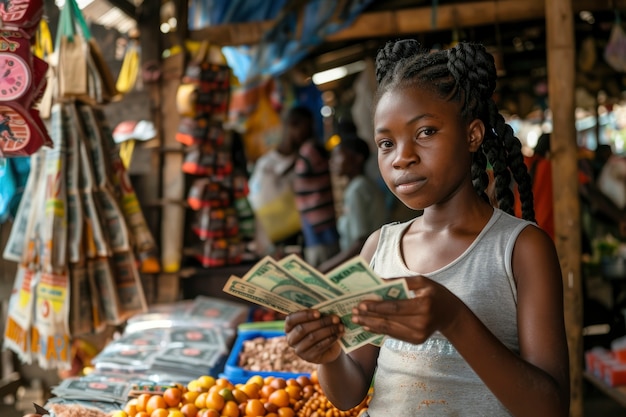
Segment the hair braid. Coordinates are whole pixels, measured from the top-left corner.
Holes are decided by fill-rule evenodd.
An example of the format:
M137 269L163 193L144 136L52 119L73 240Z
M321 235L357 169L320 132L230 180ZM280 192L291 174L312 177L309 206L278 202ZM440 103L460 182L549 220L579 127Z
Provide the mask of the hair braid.
M528 220L535 221L533 196L532 191L531 179L523 159L523 155L521 151L521 144L515 136L512 127L505 122L503 117L499 112L494 101L489 99L489 113L496 135L501 138L507 151L506 158L512 174L517 184L522 204L522 217Z
M473 156L471 168L471 173L473 186L476 191L485 201L489 202L489 198L486 193L487 188L489 184L489 178L486 171L487 165L487 160L486 156L482 150L478 150Z

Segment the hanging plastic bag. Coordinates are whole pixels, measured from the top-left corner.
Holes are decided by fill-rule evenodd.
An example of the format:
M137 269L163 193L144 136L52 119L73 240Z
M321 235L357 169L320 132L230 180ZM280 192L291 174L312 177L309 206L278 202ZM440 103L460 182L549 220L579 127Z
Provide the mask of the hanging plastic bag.
M612 28L609 40L604 52L604 57L608 64L615 70L621 72L626 72L626 34L622 28L621 21L618 16Z
M17 186L15 177L9 159L4 158L0 158L0 223L5 222L9 217L10 204L16 193Z

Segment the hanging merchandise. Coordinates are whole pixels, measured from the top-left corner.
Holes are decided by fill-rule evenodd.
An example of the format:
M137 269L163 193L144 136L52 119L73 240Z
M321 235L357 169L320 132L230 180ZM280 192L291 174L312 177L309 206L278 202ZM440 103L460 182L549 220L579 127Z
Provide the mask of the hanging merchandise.
M108 70L96 63L99 50L93 40L74 0L67 0L60 17L60 32L69 33L69 27L76 29L72 36L60 35L55 79L50 79L47 92L51 98L49 130L53 146L39 148L31 158L31 171L24 186L24 195L18 207L12 229L3 253L3 258L19 263L10 302L3 346L16 352L22 361L29 363L35 361L43 368L70 369L72 360L71 349L73 339L78 336L100 332L107 325L119 325L133 315L148 310L139 272L155 273L160 270L155 242L149 229L101 106L113 91L105 77ZM87 84L80 94L69 93L68 86L79 87L72 79L61 82L62 73L76 63L63 61L69 56L64 53L80 44L79 37L91 51L87 56Z
M116 83L116 89L121 93L127 93L133 90L135 87L141 59L140 56L140 47L137 39L130 39L126 49L119 74Z
M56 72L59 97L79 97L83 100L98 103L108 102L117 97L119 93L116 88L116 82L105 60L98 44L92 37L91 32L75 0L67 0L60 13L56 41L57 60L56 65Z
M615 21L612 27L610 37L604 52L604 57L606 61L615 71L622 72L626 72L626 34L623 29L621 23L621 19L619 11L615 11Z
M187 197L187 202L193 213L191 230L199 242L194 242L193 256L204 267L212 267L240 263L244 245L240 237L238 213L234 205L234 200L239 194L235 185L241 182L233 160L233 132L225 127L229 109L231 72L229 67L215 57L210 46L202 42L195 57L187 67L176 97L177 110L181 118L176 138L186 149L182 167L183 172L193 177Z
M23 156L31 155L44 145L50 145L51 141L36 108L45 88L48 64L40 58L31 53L30 38L38 27L43 11L42 1L27 1L25 2L8 2L0 8L0 70L1 74L0 79L0 157Z

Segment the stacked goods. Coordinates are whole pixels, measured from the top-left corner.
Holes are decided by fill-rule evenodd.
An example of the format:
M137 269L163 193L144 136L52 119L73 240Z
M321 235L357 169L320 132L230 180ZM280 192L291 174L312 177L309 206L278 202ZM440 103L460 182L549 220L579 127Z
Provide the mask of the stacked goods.
M585 363L587 371L610 386L622 386L626 385L626 336L612 340L610 349L599 346L593 348L585 352Z
M310 377L304 376L286 379L272 376L262 377L257 374L244 383L234 384L226 378L216 378L205 375L191 381L185 386L180 384L165 388L160 392L144 392L131 399L124 405L123 410L112 413L112 417L255 417L259 416L272 417L360 416L366 409L369 401L369 395L357 406L349 410L342 411L334 407L324 395L317 379L317 373L313 372Z
M2 2L0 9L0 80L0 157L23 156L33 154L44 145L51 146L51 142L46 129L36 108L45 90L48 65L45 61L31 53L30 41L38 26L43 13L43 2L39 0Z
M236 164L237 135L225 126L229 108L231 71L222 59L207 55L209 46L205 46L187 67L177 94L177 108L180 118L176 140L185 146L185 156L182 167L183 172L192 176L192 182L187 197L188 206L193 210L192 230L199 242L193 242L193 256L205 267L217 267L241 262L244 249L243 238L252 232L251 221L252 215L244 204L247 190L245 164Z

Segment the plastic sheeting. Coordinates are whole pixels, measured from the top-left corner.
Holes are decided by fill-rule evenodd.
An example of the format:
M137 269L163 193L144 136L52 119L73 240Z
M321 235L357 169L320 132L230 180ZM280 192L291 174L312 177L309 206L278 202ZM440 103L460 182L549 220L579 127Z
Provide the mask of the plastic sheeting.
M351 0L339 2L324 0L310 0L303 9L297 8L283 12L283 7L289 4L286 0L260 0L253 2L242 0L221 1L217 0L192 0L190 4L189 17L190 30L214 25L278 19L274 27L266 33L258 45L234 47L224 47L223 52L230 66L241 83L246 83L260 76L272 76L279 75L291 68L304 58L329 35L346 27L374 1L372 0ZM302 16L301 22L297 19Z

